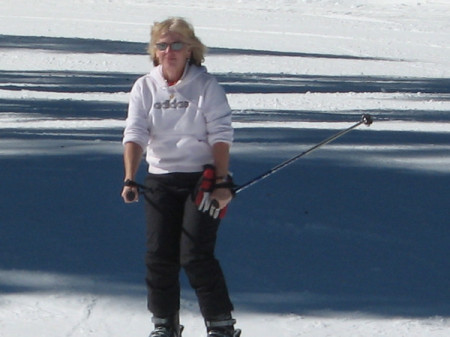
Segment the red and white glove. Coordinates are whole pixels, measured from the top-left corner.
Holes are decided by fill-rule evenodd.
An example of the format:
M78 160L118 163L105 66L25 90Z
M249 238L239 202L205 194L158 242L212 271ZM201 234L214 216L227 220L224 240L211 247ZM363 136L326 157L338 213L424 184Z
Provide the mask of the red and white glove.
M228 176L219 183L216 180L215 167L212 165L205 165L204 170L197 187L195 202L198 207L199 211L207 213L214 219L219 218L221 219L225 216L229 199L224 207L220 208L219 201L215 199L220 194L218 190L225 188L230 190L233 198L233 189L234 185L230 176Z
M210 196L214 188L215 180L215 167L212 165L205 165L204 168L203 173L198 183L196 190L196 194L195 203L200 211L205 212L209 209L211 205L211 201Z

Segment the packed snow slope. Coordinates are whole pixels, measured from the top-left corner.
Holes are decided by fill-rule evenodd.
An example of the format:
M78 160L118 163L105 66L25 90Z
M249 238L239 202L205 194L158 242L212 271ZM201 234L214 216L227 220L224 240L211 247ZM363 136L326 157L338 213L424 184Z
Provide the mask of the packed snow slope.
M382 1L342 0L198 1L102 0L0 0L0 168L1 176L0 213L0 337L100 336L147 336L152 326L145 305L144 269L145 237L143 204L124 205L119 195L123 179L121 136L126 115L128 93L134 81L152 68L145 52L151 23L172 16L183 16L192 22L200 39L210 48L205 64L224 86L233 110L235 133L231 166L236 183L242 184L360 120L362 114L370 113L375 120L371 127L362 126L237 195L220 230L217 253L225 271L243 336L366 336L448 336L450 332L450 193L450 5L449 1L402 0ZM195 298L183 274L182 317L186 337L205 335ZM144 163L138 177L142 181L145 175Z

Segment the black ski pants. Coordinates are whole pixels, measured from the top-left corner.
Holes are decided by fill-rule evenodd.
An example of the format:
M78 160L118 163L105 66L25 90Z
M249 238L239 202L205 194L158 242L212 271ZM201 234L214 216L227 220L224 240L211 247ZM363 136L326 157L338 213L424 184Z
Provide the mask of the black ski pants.
M180 288L179 277L180 269L184 268L191 286L195 290L202 315L206 319L229 313L233 310L222 270L214 252L217 232L220 220L211 218L208 214L198 211L194 201L195 186L201 177L201 173L192 173L149 174L146 179L148 190L145 194L145 198L147 226L147 250L146 259L147 273L146 280L148 292L148 308L155 317L164 318L174 316L180 309Z

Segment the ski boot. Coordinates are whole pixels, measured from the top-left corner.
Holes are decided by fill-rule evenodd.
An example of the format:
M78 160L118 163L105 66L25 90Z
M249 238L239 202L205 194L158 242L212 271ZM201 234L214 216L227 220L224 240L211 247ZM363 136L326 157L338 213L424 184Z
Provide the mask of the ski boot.
M153 317L152 320L155 326L155 328L151 333L149 337L181 337L182 332L184 327L179 324L179 318L178 314L170 318L161 318Z
M221 317L224 319L218 320L212 320L206 321L207 333L207 337L240 337L241 331L240 329L235 329L234 326L236 320L231 318L231 315L227 315L227 317Z

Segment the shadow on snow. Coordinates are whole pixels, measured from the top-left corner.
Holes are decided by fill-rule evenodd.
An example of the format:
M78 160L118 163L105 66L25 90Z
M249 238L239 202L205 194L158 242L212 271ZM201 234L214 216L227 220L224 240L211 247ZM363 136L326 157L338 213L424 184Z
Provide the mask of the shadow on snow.
M312 154L240 194L234 201L222 226L217 249L238 308L264 311L305 313L323 310L347 311L354 310L383 315L450 315L448 282L450 271L448 259L448 194L449 176L411 170L392 169L355 162L352 146L364 144L370 154L370 146L393 142L397 145L446 143L441 136L403 132L401 137L392 132L368 133L355 131L334 144L344 148L337 153L324 147L320 157ZM117 154L87 152L81 155L65 154L54 155L26 155L1 158L3 182L2 189L13 193L3 193L0 209L0 245L2 249L0 264L2 270L21 270L77 276L97 280L96 292L117 293L116 284L130 285L130 289L142 287L140 292L123 287L121 291L129 295L142 295L144 270L143 263L145 236L142 204L124 205L119 197L122 164L120 139L114 130L94 135L96 140L109 141L116 135ZM237 129L236 134L236 148L256 145L254 151L234 154L232 164L236 182L242 183L297 153L288 144L299 144L298 151L335 131L329 130L278 130ZM62 138L51 130L28 131L23 133L5 134L0 139L11 136L32 142L58 143ZM2 283L0 289L7 292L41 291L40 287ZM74 129L74 135L65 137L68 142L86 141L90 145L93 140ZM72 291L85 291L82 285L73 284ZM360 151L356 154L363 160L366 153ZM190 289L183 279L183 289ZM146 170L142 167L140 181ZM271 146L275 150L268 155Z
M147 55L147 43L123 41L94 39L35 36L26 36L0 35L0 49L30 49L45 50L55 52L94 53L123 54L130 55ZM399 61L392 59L367 57L348 55L341 55L293 52L285 52L247 49L210 47L207 52L211 55L238 55L261 56L296 57L360 60Z
M227 93L306 93L310 92L327 93L339 93L352 92L361 93L372 92L395 93L430 93L440 95L433 99L447 99L450 92L450 79L442 78L418 78L375 76L334 76L312 75L269 74L259 73L226 73L228 74L214 74ZM0 89L7 90L25 90L47 92L87 93L98 92L112 93L117 92L128 92L134 82L140 75L136 74L108 72L62 71L0 71Z

